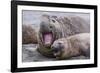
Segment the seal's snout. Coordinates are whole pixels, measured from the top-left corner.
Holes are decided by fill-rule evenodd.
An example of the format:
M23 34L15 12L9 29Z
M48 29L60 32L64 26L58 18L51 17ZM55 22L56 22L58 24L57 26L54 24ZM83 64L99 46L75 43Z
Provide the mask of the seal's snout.
M54 43L51 47L51 49L54 51L58 51L56 50L60 51L63 47L64 48L63 44L61 43Z
M56 53L57 52L60 50L58 46L51 46L52 52Z
M51 47L53 53L55 57L59 57L61 53L63 48L64 48L64 45L62 43L56 42L58 43L54 43Z

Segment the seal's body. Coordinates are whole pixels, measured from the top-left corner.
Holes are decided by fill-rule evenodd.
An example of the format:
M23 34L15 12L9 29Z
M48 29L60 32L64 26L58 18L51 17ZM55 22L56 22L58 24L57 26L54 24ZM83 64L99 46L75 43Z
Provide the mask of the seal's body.
M52 51L54 55L57 59L67 59L73 57L79 56L82 55L88 57L90 57L90 34L88 33L83 33L75 35L74 35L67 38L62 38L55 41L51 47L52 49Z

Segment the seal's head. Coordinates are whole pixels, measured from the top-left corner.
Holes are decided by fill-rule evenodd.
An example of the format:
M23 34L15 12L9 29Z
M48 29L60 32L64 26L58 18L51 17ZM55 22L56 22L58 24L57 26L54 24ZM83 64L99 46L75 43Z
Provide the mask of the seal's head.
M39 33L40 39L42 43L45 47L51 47L51 46L55 40L59 37L58 34L58 32L60 36L60 33L57 28L59 24L57 20L55 19L57 19L56 16L51 16L53 17L47 16L45 14L44 18L46 19L43 20L43 17L42 19L43 21L42 21L41 21Z
M53 54L58 60L60 58L58 57L62 57L61 56L64 51L64 42L62 41L57 41L59 40L55 41L51 47Z
M48 23L43 22L42 24L41 22L40 29L40 33L41 37L40 35L41 41L45 47L47 47L52 46L50 45L54 42L55 38L54 26L52 25L46 24Z

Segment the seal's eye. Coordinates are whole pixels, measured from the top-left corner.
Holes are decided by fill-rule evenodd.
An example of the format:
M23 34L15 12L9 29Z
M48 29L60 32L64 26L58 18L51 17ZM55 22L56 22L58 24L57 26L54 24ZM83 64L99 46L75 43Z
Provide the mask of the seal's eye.
M53 28L51 25L50 28Z
M60 41L58 44L61 45Z
M60 49L63 49L64 47L64 46L60 41L58 44Z
M52 20L53 23L55 23L55 20Z

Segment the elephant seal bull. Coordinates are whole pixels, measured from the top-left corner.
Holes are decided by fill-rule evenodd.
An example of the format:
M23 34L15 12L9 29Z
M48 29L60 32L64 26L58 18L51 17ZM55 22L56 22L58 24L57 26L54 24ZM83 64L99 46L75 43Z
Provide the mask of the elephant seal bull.
M54 42L52 46L51 45L52 51L54 55L57 59L67 59L72 57L76 57L82 55L86 57L90 57L90 34L88 33L82 33L80 34L74 35L67 38L62 38L55 41Z
M76 16L64 17L60 17L48 15L43 15L41 20L40 27L38 34L38 42L39 46L37 50L43 55L47 57L54 57L54 56L51 50L51 46L55 40L59 39L60 38L68 37L72 35L78 34L79 33L83 33L90 32L90 28L89 24L85 22L85 20L80 17Z

